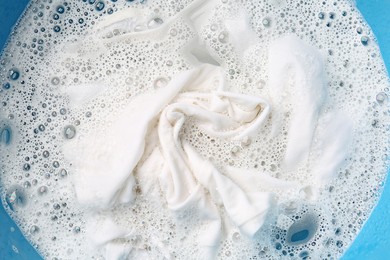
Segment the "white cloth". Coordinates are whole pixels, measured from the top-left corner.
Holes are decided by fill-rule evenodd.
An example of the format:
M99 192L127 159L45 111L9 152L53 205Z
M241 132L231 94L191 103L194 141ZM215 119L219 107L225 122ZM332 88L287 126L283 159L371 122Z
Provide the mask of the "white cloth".
M252 190L248 193L228 177L223 174L210 162L204 159L187 143L181 141L179 133L187 117L192 117L196 119L200 127L210 134L217 137L238 139L253 136L268 116L271 106L261 98L223 91L225 87L222 69L211 65L205 65L196 69L183 73L175 78L162 90L157 90L154 94L137 97L119 116L114 125L109 128L103 138L91 135L68 146L67 152L75 168L74 183L77 196L80 203L98 208L108 208L118 203L126 203L132 201L134 197L133 189L135 184L133 172L144 152L147 134L155 128L156 119L159 118L158 129L159 145L165 163L159 178L169 206L175 213L195 206L209 225L207 233L201 236L199 241L206 249L204 255L208 258L213 256L221 237L221 221L216 202L220 202L235 225L246 235L253 236L262 225L269 207L272 203L272 193ZM275 179L275 183L283 182ZM206 189L210 194L206 195Z
M286 95L288 95L291 105L291 119L288 134L288 139L284 163L284 166L289 169L293 169L308 157L320 110L327 96L325 76L324 69L320 53L311 46L306 44L295 36L290 35L274 41L269 50L269 82L271 94L274 103L280 105L285 103ZM278 123L273 125L278 128Z
M81 204L96 209L109 209L117 204L133 202L135 195L134 191L135 183L134 170L139 169L157 177L170 210L178 214L190 208L197 211L202 220L207 223L207 232L199 234L198 242L202 248L199 259L214 259L222 234L222 222L219 207L223 206L226 215L242 234L251 237L261 228L268 212L274 203L275 199L272 191L303 188L302 184L273 178L264 173L230 167L218 168L199 154L191 145L180 138L180 132L187 118L193 118L197 126L216 138L238 139L255 136L271 111L271 105L262 98L227 91L222 69L212 65L202 65L192 70L181 73L172 79L168 85L151 93L138 96L113 120L113 124L84 137L69 141L64 148L66 157L73 163L73 180L77 197ZM322 102L326 95L321 77L322 69L317 53L309 51L309 55L303 55L303 49L308 47L295 37L288 37L274 45L282 51L271 48L270 55L270 83L276 87L271 95L273 102L284 102L281 93L287 85L282 79L289 75L289 69L293 68L294 81L289 83L293 109L284 164L293 167L307 159L312 143ZM320 147L324 160L316 169L316 177L320 182L331 178L343 162L347 152L345 137L349 132L349 126L342 126L340 117L336 116L335 120L331 118L324 123L330 126L328 131L323 131L321 135L328 139ZM107 258L125 257L130 254L132 249L127 244L119 245L113 240L129 236L127 230L102 221L107 231L107 238L97 241L94 245L105 248ZM90 236L100 238L98 229L91 229ZM140 158L146 157L145 151L152 154L150 158L154 164ZM306 63L313 65L306 75ZM111 225L113 232L108 230ZM342 131L336 131L341 127Z
M269 105L261 98L222 91L225 86L222 75L222 71L216 67L206 65L197 70L199 83L186 86L183 93L179 94L175 100L163 110L160 116L158 130L161 148L166 164L160 179L170 208L175 211L180 211L191 206L196 207L202 212L202 216L210 222L207 234L202 235L199 240L202 244L210 248L210 252L206 253L207 258L212 257L221 235L221 222L218 211L212 201L221 201L228 215L241 232L249 236L253 236L263 223L267 211L271 204L271 194L267 192L259 192L247 193L230 179L221 173L209 162L203 159L190 145L180 140L179 132L187 117L192 117L199 122L199 126L213 136L239 139L248 136L252 136L267 117L270 109ZM210 84L217 84L217 91L210 91ZM204 189L210 192L211 200L205 194Z
M288 35L277 40L272 43L269 50L269 74L270 96L275 109L273 115L273 127L278 128L283 104L288 100L290 112L290 121L287 144L283 165L288 170L295 170L302 163L306 163L313 145L314 134L322 143L317 149L321 150L312 172L317 186L328 183L336 174L343 164L348 152L351 141L352 124L350 119L344 115L342 111L337 111L328 108L327 111L323 111L323 106L328 97L325 72L321 54L313 47L305 43L294 35ZM320 113L326 119L319 125Z

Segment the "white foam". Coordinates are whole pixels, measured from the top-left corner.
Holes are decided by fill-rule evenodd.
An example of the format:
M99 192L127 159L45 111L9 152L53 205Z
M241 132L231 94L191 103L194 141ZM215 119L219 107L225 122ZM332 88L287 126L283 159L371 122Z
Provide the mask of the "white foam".
M1 88L0 133L2 198L7 210L33 245L47 259L245 259L338 258L343 254L362 226L378 199L387 171L388 123L388 78L372 33L352 3L346 0L310 2L284 1L189 1L105 1L103 10L100 2L38 0L31 4L17 27L1 57L0 83L11 83ZM299 232L307 237L296 240Z

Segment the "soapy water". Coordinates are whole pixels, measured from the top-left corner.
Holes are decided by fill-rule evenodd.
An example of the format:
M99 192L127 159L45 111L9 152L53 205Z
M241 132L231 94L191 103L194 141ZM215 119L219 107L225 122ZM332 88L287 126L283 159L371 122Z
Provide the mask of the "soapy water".
M195 258L204 251L199 238L212 221L203 218L205 207L177 212L169 196L169 178L183 174L171 168L165 176L160 170L174 151L190 159L182 164L190 169L188 175L206 191L205 199L223 223L217 230L218 242L212 244L211 253L220 258L338 258L354 238L377 201L386 172L388 138L386 133L388 81L374 38L351 3L341 1L314 3L271 1L265 3L214 1L208 3L185 1L180 4L153 2L80 2L74 3L37 1L32 3L17 28L2 56L2 119L1 132L3 201L8 211L30 241L45 258L76 259L103 257ZM162 156L158 150L172 149L159 132L157 137L152 118L160 117L161 108L148 120L145 115L173 88L181 89L163 104L170 106L180 104L180 112L192 110L193 101L199 106L177 130L174 149ZM214 66L223 70L218 76L227 92L222 96L212 90L220 84L211 83L199 93L179 81L187 71L197 72L203 63L212 64L206 71L213 71ZM235 216L252 208L265 207L256 227L242 229ZM251 200L247 207L230 203L243 191L247 197L255 191L274 196L276 200L270 204L265 199L257 206ZM137 136L142 120L146 121L145 150L138 149L140 158L136 159L127 147L134 147L130 133ZM264 99L255 116L244 119L236 114L239 108L249 112L256 107L246 107L250 95ZM199 107L217 115L228 128L217 133L216 119L207 121ZM212 169L215 185L204 180L193 165ZM244 126L256 133L234 139L225 138L226 133L235 129L249 133ZM255 127L251 123L263 115L268 103L271 109L268 117ZM220 192L232 181L236 185L230 198ZM141 98L141 110L135 122L130 120L136 110L131 107ZM136 167L133 174L128 162L134 158ZM230 124L228 118L236 118L238 123ZM246 175L250 176L254 187L248 184ZM280 181L284 183L288 188L279 189ZM226 175L229 180L218 186ZM228 110L218 109L218 104L225 106ZM256 233L248 238L248 230ZM102 195L95 190L107 190ZM198 78L200 86L205 82Z

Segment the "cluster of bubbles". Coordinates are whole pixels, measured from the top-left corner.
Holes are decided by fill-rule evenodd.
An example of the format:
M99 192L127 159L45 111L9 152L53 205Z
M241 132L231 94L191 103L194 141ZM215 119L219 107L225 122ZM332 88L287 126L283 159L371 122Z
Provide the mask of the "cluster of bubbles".
M61 149L64 143L93 131L103 124L110 125L116 113L138 95L164 88L175 75L193 67L187 56L201 61L201 57L185 47L201 38L214 61L224 69L229 86L236 91L265 97L268 92L267 49L274 39L289 33L295 34L320 50L326 59L328 91L334 106L353 116L354 130L353 152L348 159L346 168L339 172L338 177L323 189L316 204L287 200L271 213L265 225L252 241L242 237L237 229L226 235L217 254L222 259L333 259L341 256L356 236L378 200L386 174L388 161L388 107L389 81L373 34L353 4L346 0L314 1L271 0L263 1L252 0L246 1L216 0L215 11L198 34L182 17L173 19L194 1L100 0L66 1L61 0L33 0L14 29L0 58L0 135L1 197L6 209L33 245L48 259L100 259L102 252L91 251L85 243L85 210L78 205L71 184L71 163L65 160ZM198 223L194 213L188 212L189 219L178 224L171 217L166 205L153 202L145 191L139 190L137 202L131 207L120 207L112 210L118 214L117 222L140 232L129 241L134 248L147 251L151 259L158 258L163 254L156 241L172 249L171 256L182 259L196 255L197 246L193 243L203 223ZM181 136L193 145L202 155L220 166L227 165L267 172L272 176L292 180L298 177L282 171L281 164L287 138L288 121L282 125L281 134L273 138L263 138L271 129L269 121L255 138L229 142L209 136L190 119L185 124ZM243 57L238 50L225 24L225 20L234 20L242 11L248 14L250 24L258 40ZM81 108L73 105L66 93L71 85L93 90L88 105ZM100 27L100 23L122 11L131 9L144 14L143 18L129 17L106 27ZM311 173L302 168L298 178L306 179ZM161 33L157 28L167 26ZM146 35L151 29L157 32Z

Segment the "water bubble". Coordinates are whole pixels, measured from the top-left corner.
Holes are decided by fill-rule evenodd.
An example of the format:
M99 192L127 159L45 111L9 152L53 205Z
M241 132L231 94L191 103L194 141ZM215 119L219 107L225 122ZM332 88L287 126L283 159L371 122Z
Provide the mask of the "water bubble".
M129 77L125 79L125 83L128 85L132 85L133 83L133 78Z
M161 18L157 17L156 17L152 19L147 23L147 27L150 29L153 29L159 27L162 23L163 25L163 20Z
M362 34L363 30L361 27L357 27L356 31L357 31L358 34Z
M81 231L80 227L76 226L77 227L74 227L73 231L74 229L74 233L79 233Z
M322 20L325 18L325 13L321 12L318 14L318 18Z
M11 210L13 211L18 207L23 207L26 203L26 197L24 191L24 190L21 186L17 185L13 185L6 193L5 198L6 203Z
M60 26L57 25L53 27L54 32L60 32L61 29Z
M170 31L170 35L172 36L176 36L177 34L177 30L174 28L173 27Z
M258 80L260 81L256 82L256 87L259 89L263 89L265 87L266 83L264 80Z
M335 17L335 13L331 12L329 14L329 18L332 19L336 18Z
M230 152L231 152L231 154L235 155L239 152L240 148L239 146L236 146L232 147L232 148Z
M286 240L288 244L294 245L298 245L303 244L307 242L313 237L316 232L318 228L318 220L316 216L312 214L306 214L300 219L293 223L290 227L287 232L287 236Z
M232 236L232 240L237 243L238 242L241 240L241 236L239 232L234 232Z
M64 6L61 5L57 7L56 10L59 14L63 14L65 11L65 10Z
M60 204L56 203L53 205L53 207L55 210L59 210L61 208Z
M251 139L247 136L245 136L241 141L241 145L244 146L249 146L251 143Z
M29 181L25 181L23 185L24 188L30 188L31 187L31 183Z
M30 164L26 163L23 165L23 170L25 171L29 171L31 168Z
M64 178L66 177L68 173L67 172L65 169L61 169L59 174L60 174L61 177Z
M9 78L12 80L16 80L20 77L20 73L18 69L14 68L12 68L9 72Z
M369 38L366 36L362 36L361 39L361 43L365 46L367 46L369 42Z
M33 224L30 228L30 233L32 234L36 234L39 230L38 226L34 225Z
M168 80L165 78L162 77L158 78L155 80L153 85L155 89L164 87L168 84Z
M97 11L102 11L103 10L105 6L104 2L99 1L99 2L96 3L95 8Z
M66 139L70 139L74 138L74 137L76 134L76 128L74 126L70 125L69 125L65 127L64 130L64 135Z
M268 18L264 18L262 21L263 26L266 27L270 27L271 23L270 19Z
M44 130L45 132L45 126L42 124L38 126L38 129L43 132Z
M47 193L48 189L46 186L42 186L38 188L38 193L39 195L43 195Z
M377 127L379 122L377 119L375 119L371 121L371 125L374 127Z
M301 251L298 256L301 258L306 259L309 257L309 252L305 251Z
M266 255L269 250L269 249L266 245L265 247L261 248L259 252L259 256L262 256Z
M12 133L10 128L9 127L5 127L5 128L1 130L0 135L0 142L6 145L9 145L11 142Z
M46 158L48 158L50 154L49 151L45 150L43 153L43 157Z
M63 115L64 115L68 112L67 111L65 108L61 108L60 110L60 114Z
M213 24L210 26L210 30L212 31L216 31L218 29L218 25L217 24Z
M14 245L12 245L12 250L17 254L19 254L19 252L18 248Z
M226 43L228 40L228 33L226 31L223 31L219 34L218 38L219 42L224 43Z
M338 248L342 248L343 246L343 242L339 240L337 242L336 240L336 245Z
M58 161L54 161L52 165L53 165L54 168L58 168L60 165Z
M385 103L383 102L387 101L387 97L386 93L382 92L381 92L377 94L376 97L376 101L380 104Z
M51 79L51 83L54 85L58 85L60 83L60 79L58 77L54 77Z
M2 88L7 90L11 88L11 84L7 82L8 83L4 83L2 87L4 87Z

